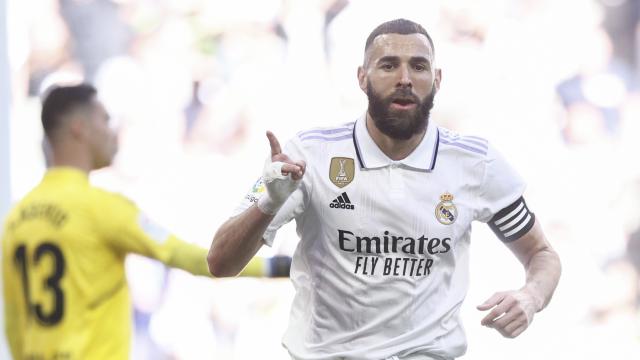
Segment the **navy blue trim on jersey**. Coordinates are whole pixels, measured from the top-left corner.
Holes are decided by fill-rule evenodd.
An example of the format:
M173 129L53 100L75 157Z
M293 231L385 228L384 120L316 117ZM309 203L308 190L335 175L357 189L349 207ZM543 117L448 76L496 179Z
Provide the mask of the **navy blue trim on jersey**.
M505 243L511 242L518 239L527 233L533 226L535 222L535 215L531 212L529 210L523 197L519 197L515 202L496 213L488 223L493 232Z
M438 153L440 138L440 131L437 127L436 129L437 133L435 142L435 146L433 152L432 160L431 165L429 169L429 171L433 171L435 167Z
M364 164L360 151L356 136L356 125L354 124L352 135L353 139L356 156L360 165L361 170L362 169L366 169L366 167Z
M420 169L420 171L427 172L431 172L435 167L436 162L439 148L440 138L440 132L439 128L436 128L436 138L434 144L433 152L430 164L426 169ZM355 152L361 169L367 169L363 159L356 135L357 122L353 127L352 133L352 137L354 145Z

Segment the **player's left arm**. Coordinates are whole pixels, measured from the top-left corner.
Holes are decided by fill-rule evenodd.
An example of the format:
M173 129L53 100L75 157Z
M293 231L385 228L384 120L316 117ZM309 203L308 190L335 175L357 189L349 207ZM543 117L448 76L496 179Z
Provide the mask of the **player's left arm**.
M110 214L118 214L108 218L103 218L104 223L108 221L105 238L109 241L111 246L123 253L134 253L157 260L172 268L178 268L195 275L211 277L206 260L208 250L198 245L184 241L167 230L161 225L148 218L133 202L119 195L112 195L100 202L104 206L111 206ZM257 277L288 277L291 260L289 256L277 256L265 258L255 256L251 260L238 276Z
M155 258L168 265L166 266L183 269L195 275L211 277L206 260L208 251L204 248L181 240L173 235L171 235L164 245L156 245L152 243L150 253L146 255ZM237 276L242 277L288 277L291 264L291 257L284 255L277 255L264 258L265 257L254 256Z
M523 265L526 273L526 282L522 289L496 293L476 308L483 311L492 309L481 321L482 325L495 329L505 337L514 338L526 330L533 320L535 313L545 308L549 302L559 281L561 266L558 255L548 242L538 220L534 218L534 223L530 230L517 239L505 243Z

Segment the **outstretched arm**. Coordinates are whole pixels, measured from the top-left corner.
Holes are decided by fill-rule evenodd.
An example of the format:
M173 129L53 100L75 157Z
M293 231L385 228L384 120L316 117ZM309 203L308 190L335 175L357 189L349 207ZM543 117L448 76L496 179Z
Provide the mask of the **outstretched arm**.
M210 273L216 277L227 277L237 275L248 263L251 258L253 258L262 245L262 237L266 229L274 216L262 213L257 206L253 205L243 213L228 220L221 226L215 235L207 257L207 261Z
M511 338L516 337L526 330L533 320L534 314L547 306L558 283L561 271L561 265L558 255L548 243L540 225L536 219L534 226L525 235L514 241L507 243L508 247L523 265L526 273L526 284L520 289L515 291L497 292L477 308L483 311L493 309L482 319L481 324L499 331L503 336Z
M227 273L223 271L213 271L207 260L209 249L182 240L143 214L135 204L123 196L101 191L102 196L100 212L112 215L101 218L100 224L104 240L120 254L134 253L157 260L170 267L178 268L196 275L207 276ZM275 256L267 258L254 257L260 245L260 237L274 215L266 215L254 206L241 215L231 220L218 232L231 240L220 244L227 244L226 250L240 265L232 275L252 277L287 277L291 260L288 256ZM272 208L276 208L272 199ZM274 137L275 145L279 146ZM286 168L282 166L282 173ZM234 240L234 236L240 240Z
M271 149L271 161L266 164L263 176L267 193L260 198L257 203L249 208L239 215L227 220L216 233L212 242L207 259L209 270L214 277L223 277L234 276L240 272L257 252L263 244L262 238L265 231L279 209L298 186L299 180L303 177L305 170L304 162L291 160L282 152L279 142L273 133L267 131L267 136Z

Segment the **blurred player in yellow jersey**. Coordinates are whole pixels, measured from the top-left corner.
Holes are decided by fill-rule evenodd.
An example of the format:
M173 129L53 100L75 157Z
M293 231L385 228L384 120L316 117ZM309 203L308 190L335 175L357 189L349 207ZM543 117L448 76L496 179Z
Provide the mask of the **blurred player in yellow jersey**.
M13 208L5 222L2 243L2 268L4 288L6 331L13 360L128 359L130 350L132 305L125 277L124 260L129 252L156 259L169 266L179 268L197 275L210 276L206 262L207 250L180 240L146 218L136 205L124 197L91 186L87 178L90 171L109 166L117 150L117 138L109 123L109 116L97 98L96 90L90 84L54 88L43 101L42 123L52 151L52 165L41 182ZM287 276L290 262L282 258L270 262L256 257L243 272L248 276Z

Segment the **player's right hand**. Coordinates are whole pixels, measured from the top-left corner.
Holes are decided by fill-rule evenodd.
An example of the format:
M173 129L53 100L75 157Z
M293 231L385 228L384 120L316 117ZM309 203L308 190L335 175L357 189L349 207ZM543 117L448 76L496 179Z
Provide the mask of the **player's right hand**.
M287 155L282 153L281 147L279 142L275 135L271 131L267 131L266 135L269 141L271 152L271 163L275 165L274 168L280 165L280 172L282 176L291 175L292 179L296 181L300 180L304 176L306 165L304 161L292 161Z
M287 155L282 153L280 143L271 131L267 131L266 135L269 141L271 151L271 155L266 161L262 177L267 191L258 201L257 206L264 214L275 215L280 208L291 194L297 189L299 182L304 175L306 167L305 161L293 161Z

